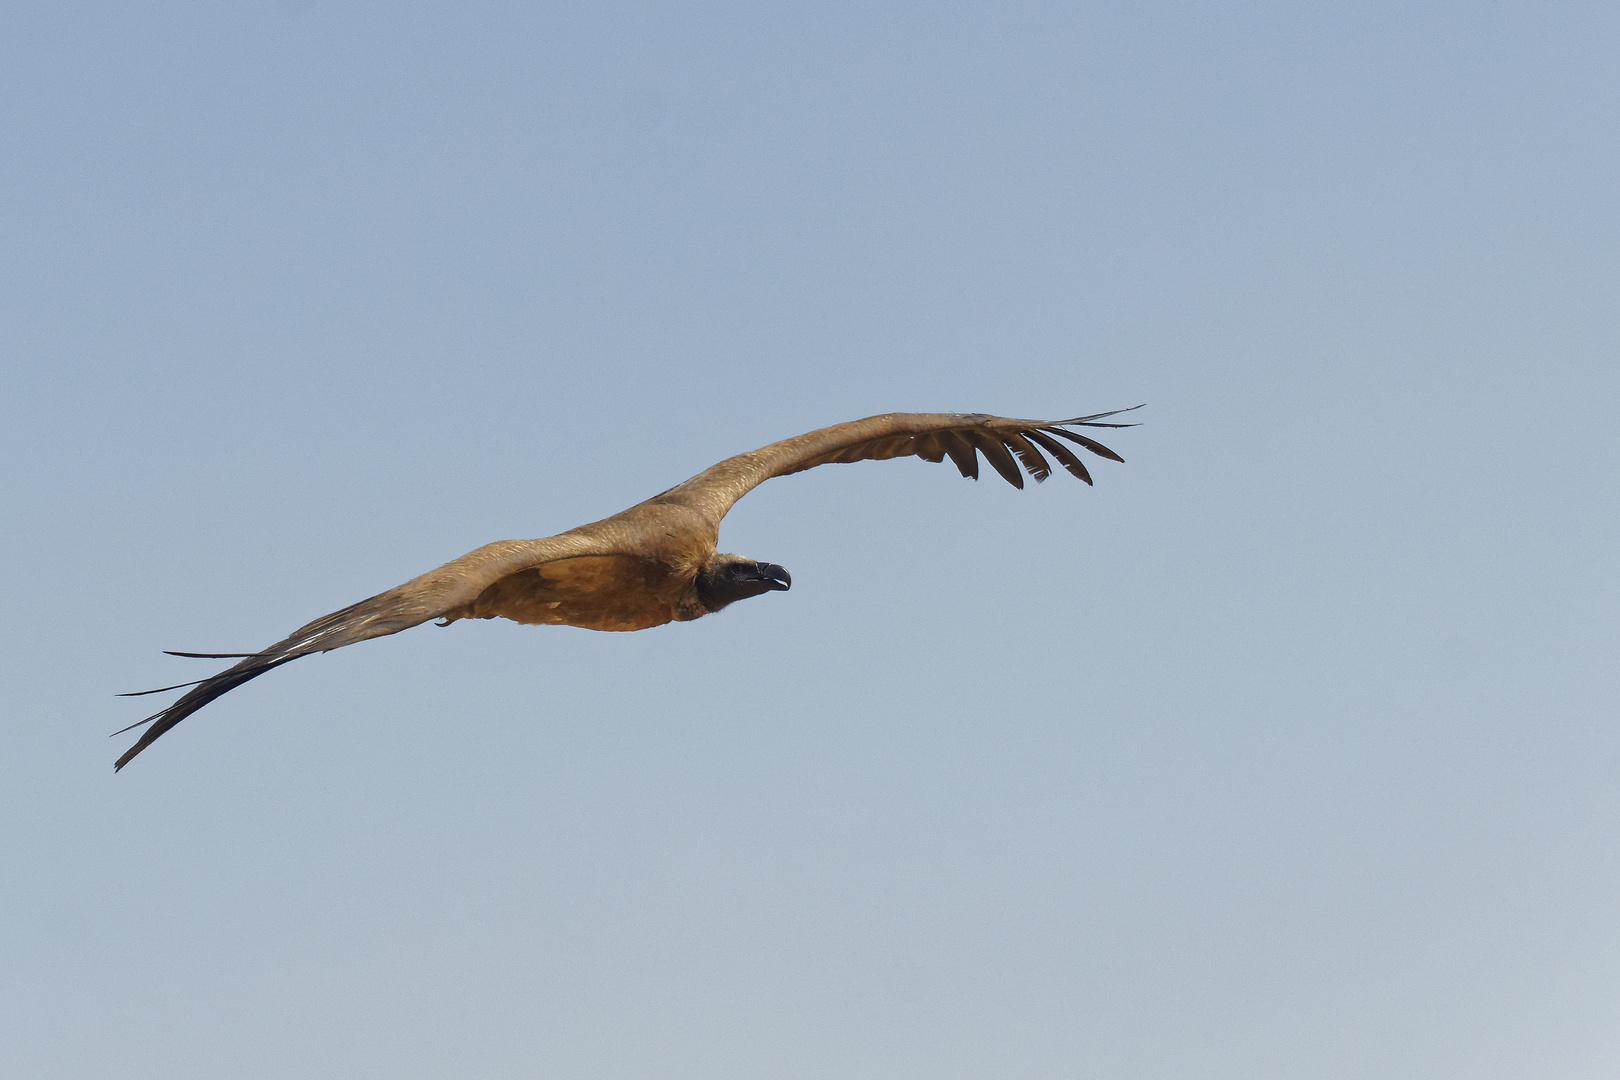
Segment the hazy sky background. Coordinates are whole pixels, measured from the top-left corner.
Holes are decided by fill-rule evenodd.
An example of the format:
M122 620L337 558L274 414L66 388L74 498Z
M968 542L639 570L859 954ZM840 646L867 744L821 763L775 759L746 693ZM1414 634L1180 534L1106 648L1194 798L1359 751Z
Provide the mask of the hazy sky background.
M12 3L0 7L0 425L6 746L0 796L0 1074L36 1078L1180 1078L1604 1078L1620 1072L1620 641L1615 550L1620 257L1620 10L1611 3L988 4ZM1059 417L1144 402L1143 425L1107 440L1129 460L1021 492L912 460L825 468L761 487L727 519L721 547L788 566L795 586L694 623L623 636L492 622L420 629L288 666L198 713L115 777L120 728L166 701L111 696L212 672L159 650L246 651L495 538L543 536L618 511L733 453L834 422L894 409Z

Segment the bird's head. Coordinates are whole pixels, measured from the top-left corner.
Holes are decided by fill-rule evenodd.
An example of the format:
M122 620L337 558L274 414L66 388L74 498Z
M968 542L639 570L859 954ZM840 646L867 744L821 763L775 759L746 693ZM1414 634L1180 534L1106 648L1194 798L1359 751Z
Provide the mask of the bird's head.
M717 554L697 575L695 585L699 600L710 614L736 601L763 594L768 591L787 591L791 586L791 576L781 565L760 562L732 554Z

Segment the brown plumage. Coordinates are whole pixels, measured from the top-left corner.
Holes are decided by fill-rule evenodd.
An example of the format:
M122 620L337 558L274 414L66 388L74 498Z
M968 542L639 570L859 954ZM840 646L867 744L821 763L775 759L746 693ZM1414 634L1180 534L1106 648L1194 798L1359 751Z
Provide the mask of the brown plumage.
M572 625L591 629L627 631L700 618L740 599L791 586L784 568L717 551L718 524L736 501L761 482L828 463L915 456L937 463L948 457L965 477L978 479L978 453L1011 485L1024 487L1020 466L1040 482L1053 471L1043 451L1088 485L1093 481L1068 442L1113 461L1123 461L1115 452L1069 427L1116 428L1134 425L1098 422L1127 409L1058 421L1036 421L975 414L887 414L831 426L726 459L681 484L609 518L544 539L495 541L392 589L314 621L259 654L174 654L241 661L211 678L161 689L193 687L172 705L126 729L152 724L114 766L118 770L178 722L229 690L293 659L397 632L435 618L444 626L461 619L503 617L522 623Z

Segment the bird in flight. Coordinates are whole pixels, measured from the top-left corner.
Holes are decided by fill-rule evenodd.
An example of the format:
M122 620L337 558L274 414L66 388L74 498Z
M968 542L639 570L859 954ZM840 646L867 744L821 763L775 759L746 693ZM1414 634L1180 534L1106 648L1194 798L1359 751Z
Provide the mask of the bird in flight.
M964 477L978 479L978 453L1015 488L1024 487L1020 465L1039 483L1053 472L1043 450L1088 486L1092 477L1068 442L1106 459L1123 462L1115 452L1074 428L1122 428L1136 425L1102 422L1129 409L1055 421L1015 419L979 414L886 414L827 427L727 459L672 488L611 517L542 539L496 541L394 588L313 621L262 652L247 654L171 653L178 656L240 660L236 665L205 679L126 696L192 688L165 709L118 732L152 724L115 764L116 772L183 719L230 690L291 660L397 632L436 618L442 627L461 619L502 617L521 623L629 632L714 613L739 600L790 588L791 578L782 566L717 551L719 523L737 500L763 481L826 464L915 456L937 464L948 457Z

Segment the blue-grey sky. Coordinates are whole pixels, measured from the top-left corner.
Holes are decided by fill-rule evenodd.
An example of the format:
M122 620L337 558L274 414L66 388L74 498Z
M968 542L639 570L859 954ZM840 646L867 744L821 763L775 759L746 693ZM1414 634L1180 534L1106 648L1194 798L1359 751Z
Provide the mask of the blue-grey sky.
M485 1077L1597 1080L1620 1070L1620 750L1615 481L1620 279L1620 12L1601 3L388 4L322 0L129 4L14 1L0 8L0 447L7 753L0 793L0 1073L53 1078ZM1144 402L1143 425L1108 439L1129 461L1020 492L913 460L828 467L760 487L727 518L721 547L788 566L795 586L694 623L623 635L492 622L419 629L282 668L193 716L116 777L110 767L151 700L111 696L213 671L160 650L245 651L493 539L546 535L617 511L731 454L833 422L895 409L1061 417Z

